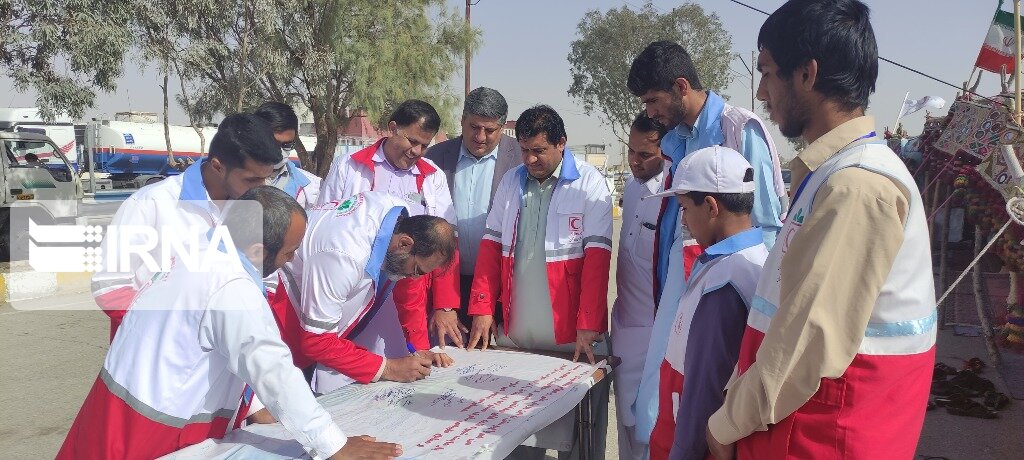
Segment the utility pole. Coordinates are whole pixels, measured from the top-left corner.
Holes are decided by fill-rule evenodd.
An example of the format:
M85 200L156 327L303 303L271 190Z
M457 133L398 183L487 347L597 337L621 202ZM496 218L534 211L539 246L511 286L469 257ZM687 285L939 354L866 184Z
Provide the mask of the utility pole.
M471 56L470 49L468 46L465 52L465 60L464 76L465 85L464 92L468 97L468 94L471 90ZM474 2L470 0L466 0L465 16L465 20L467 27L471 27L471 6L476 5L480 0Z
M747 64L743 57L740 53L733 53L743 64L747 70L750 75L751 110L751 111L755 111L755 105L754 73L755 53L752 49L751 54L751 64L747 66Z
M750 66L751 82L751 111L754 112L755 110L754 106L755 102L754 77L754 69L756 66L756 61L755 54L754 50L751 50L751 62Z

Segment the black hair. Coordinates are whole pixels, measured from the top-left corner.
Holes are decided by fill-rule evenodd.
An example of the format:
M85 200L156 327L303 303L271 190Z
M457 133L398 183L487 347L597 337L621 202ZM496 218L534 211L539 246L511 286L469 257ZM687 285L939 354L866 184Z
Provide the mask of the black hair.
M24 157L23 157L26 162L37 162L39 161L39 157L34 153L28 152L30 153L25 153Z
M298 118L292 107L284 103L273 101L268 101L259 106L253 113L267 122L274 133L278 133L289 130L294 130L298 133Z
M410 99L401 103L392 113L388 122L394 122L400 127L405 127L417 124L422 122L422 129L426 131L435 133L439 130L441 122L440 116L434 108L428 103L424 101L415 99Z
M274 271L274 260L282 248L293 215L298 214L305 220L307 216L305 210L293 197L273 186L262 185L251 189L240 196L238 200L255 202L260 205L260 213L253 207L236 203L226 209L223 224L228 230L237 249L242 250L256 243L262 243L265 252L263 272L265 276Z
M411 255L419 257L430 257L436 254L441 253L443 260L440 266L447 266L451 261L456 248L456 243L454 231L446 220L440 217L427 215L419 215L407 217L399 217L394 233L407 235L413 239L413 245L410 251Z
M541 134L545 134L547 141L552 144L556 145L566 139L567 137L563 120L554 109L546 105L536 105L524 111L516 121L516 126L515 131L517 140L522 140L534 137Z
M719 202L721 206L732 213L748 215L752 213L754 200L754 193L718 193L698 192L694 191L683 194L688 197L698 205L702 205L708 196L712 197ZM753 168L747 168L745 172L743 182L753 182Z
M761 28L757 40L759 49L769 51L778 68L779 77L789 80L794 70L813 59L817 62L817 76L814 88L828 99L836 101L843 110L850 111L867 107L870 95L875 91L878 72L878 57L877 44L869 18L870 11L866 5L856 0L790 0L770 15Z
M657 138L659 141L668 133L668 128L647 116L645 111L641 111L636 117L632 123L631 128L643 133L650 133L652 132L657 133Z
M720 205L732 213L750 215L753 209L754 196L754 192L744 193L718 193L696 192L689 192L683 195L688 197L699 206L704 204L705 198L709 196L715 199Z
M229 168L243 168L247 158L261 164L274 165L280 163L283 158L281 148L273 136L272 130L269 124L261 118L250 114L231 114L224 118L210 143L208 158L217 158Z
M640 97L649 91L671 91L677 78L685 78L693 89L702 90L703 88L691 57L684 47L672 41L658 41L650 44L633 60L627 80L627 87L635 96Z

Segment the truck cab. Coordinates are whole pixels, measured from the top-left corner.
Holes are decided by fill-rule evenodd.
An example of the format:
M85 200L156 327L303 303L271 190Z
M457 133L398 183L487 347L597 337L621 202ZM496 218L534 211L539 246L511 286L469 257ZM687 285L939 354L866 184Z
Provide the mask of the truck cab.
M0 131L0 205L0 260L6 261L26 259L28 244L28 218L40 224L73 223L78 215L78 208L84 193L78 174L66 155L49 137L38 133Z

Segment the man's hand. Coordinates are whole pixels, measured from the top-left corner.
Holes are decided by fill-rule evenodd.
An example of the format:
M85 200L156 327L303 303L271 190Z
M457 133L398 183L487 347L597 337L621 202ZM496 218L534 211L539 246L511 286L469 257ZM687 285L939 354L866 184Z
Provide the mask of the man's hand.
M381 375L381 380L386 380L405 383L423 379L429 375L432 362L431 358L418 353L402 358L387 359L384 369Z
M732 460L735 456L735 444L724 445L718 442L711 433L710 426L706 430L706 439L709 451L713 455L716 460Z
M260 410L249 415L246 420L250 423L259 424L270 424L278 422L269 411L265 408Z
M337 452L330 457L331 460L389 460L402 455L403 451L400 445L392 443L376 442L374 437L366 436L355 436L348 438L346 444Z
M457 312L454 310L447 311L443 310L434 310L433 314L431 315L429 329L435 333L439 340L440 347L443 349L447 342L445 337L451 337L454 344L460 348L464 348L464 344L462 335L468 332L467 328L459 322Z
M468 347L468 349L474 349L479 341L481 344L481 349L485 351L490 344L492 336L496 335L497 331L493 315L479 315L474 317Z
M577 332L577 338L573 361L577 361L581 354L581 352L585 354L591 364L596 364L593 348L593 343L597 341L600 335L599 332L579 329Z
M448 367L452 365L454 361L450 356L445 353L435 353L428 350L418 351L417 354L422 354L430 359L434 366L439 367Z

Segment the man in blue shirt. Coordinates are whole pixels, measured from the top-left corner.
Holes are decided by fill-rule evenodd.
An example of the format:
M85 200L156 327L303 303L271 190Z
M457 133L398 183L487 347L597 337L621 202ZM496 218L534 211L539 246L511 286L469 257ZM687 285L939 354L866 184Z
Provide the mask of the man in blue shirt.
M521 150L517 141L503 133L508 108L506 100L498 91L484 86L470 92L466 97L461 123L462 135L431 147L426 154L445 174L451 191L457 218L457 228L459 232L461 304L458 314L463 327L468 328L473 322L466 312L480 242L484 235L486 220L496 188L504 174L522 163Z
M739 152L753 166L754 203L751 215L754 225L761 228L764 243L769 248L773 245L784 215L784 206L787 202L777 152L764 124L754 113L725 103L719 95L703 88L691 58L681 45L669 41L653 42L633 61L627 82L630 91L642 101L649 117L672 128L661 142L662 151L672 162L666 181L670 183L676 174L686 174L685 170L677 170L680 161L691 152L715 145L723 145ZM660 364L664 357L669 330L692 265L701 248L679 224L679 204L675 196L666 197L657 228L655 294L658 305L650 344L637 399L634 405L637 442L648 444L658 410L657 394Z

